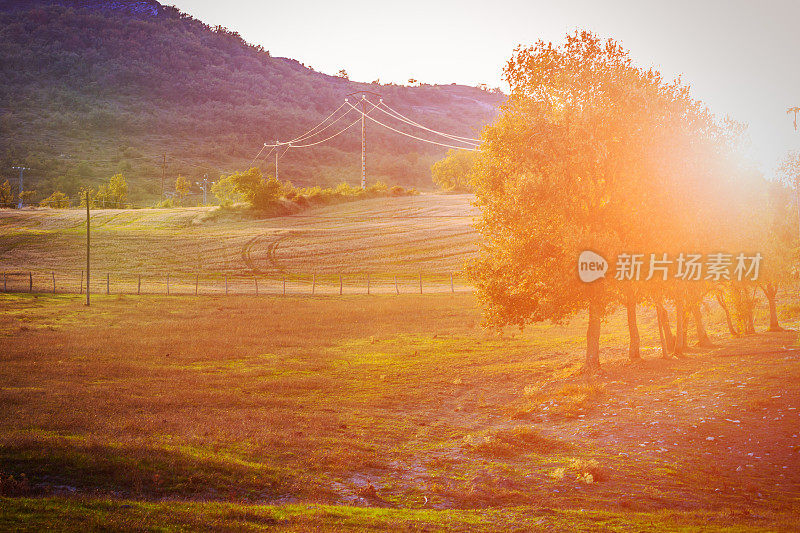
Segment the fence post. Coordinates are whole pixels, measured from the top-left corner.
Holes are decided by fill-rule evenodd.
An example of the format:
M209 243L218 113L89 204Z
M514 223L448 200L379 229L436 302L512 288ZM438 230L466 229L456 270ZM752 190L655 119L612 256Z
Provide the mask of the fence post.
M32 292L32 272L29 272L29 292Z
M316 273L312 274L312 295L316 294L315 293L316 277Z
M54 272L51 272L52 276L53 291L53 295L57 294L56 293L55 274Z
M140 295L141 291L141 274L138 274L137 289L137 295Z
M396 294L399 295L399 288L397 279L397 275L394 275L394 283L396 291Z
M109 295L110 293L110 273L107 273L107 290L106 294Z
M342 275L340 272L339 277L340 285L339 289L339 294L342 295L343 290L343 286Z
M454 293L454 289L453 274L454 273L450 272L450 279L451 289L451 293Z
M420 293L421 295L423 291L422 288L422 274L420 271L419 276L419 285Z
M79 295L83 293L83 284L84 272L85 271L81 270L80 289Z
M196 282L195 293L196 297L198 295L199 277L199 273L197 273L196 276Z
M368 272L367 277L367 295L371 294L370 293L370 275Z
M4 293L5 292L7 292L7 275L4 271L3 278ZM82 279L81 281L81 288L82 286Z
M171 294L170 293L170 276L168 272L166 275L166 283L167 295Z
M225 294L228 295L228 277L226 273L225 276Z
M86 306L90 306L90 194L88 190L85 192L86 208L86 280Z
M258 281L257 277L254 277L255 285L255 293L257 297L258 295Z

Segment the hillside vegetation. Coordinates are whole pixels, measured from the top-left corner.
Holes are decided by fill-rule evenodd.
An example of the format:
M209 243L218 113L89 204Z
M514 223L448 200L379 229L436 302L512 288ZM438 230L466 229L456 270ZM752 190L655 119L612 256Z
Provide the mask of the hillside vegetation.
M291 138L308 130L340 105L347 94L364 89L377 92L398 111L432 128L473 137L494 116L502 95L477 88L454 85L403 86L360 83L314 71L292 59L272 57L267 50L246 43L237 33L203 23L175 9L152 2L81 0L54 2L1 0L0 13L0 178L14 180L16 173L9 167L21 164L30 168L26 175L27 187L37 189L36 202L57 188L73 196L81 185L93 185L119 171L131 182L131 200L137 203L154 201L161 193L162 171L169 190L179 173L188 176L197 195L195 180L247 168L264 142ZM444 154L446 150L383 131L376 125L368 127L368 178L403 185L430 185L430 164ZM357 180L360 169L360 132L355 128L330 142L311 149L288 151L281 160L280 177L304 186ZM275 172L272 158L255 162L266 173Z

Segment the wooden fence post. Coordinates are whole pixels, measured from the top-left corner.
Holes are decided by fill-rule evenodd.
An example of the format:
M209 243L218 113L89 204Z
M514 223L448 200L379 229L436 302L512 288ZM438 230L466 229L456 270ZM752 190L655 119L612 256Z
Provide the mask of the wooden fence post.
M454 287L453 274L454 273L450 272L450 277L451 293L454 293Z
M32 292L32 272L29 272L29 292Z
M7 275L4 271L3 278L3 282L4 292L7 292ZM82 279L81 281L81 289L82 287Z
M51 272L52 276L53 291L53 295L57 294L56 293L55 272Z
M341 296L343 292L343 286L342 275L340 272L339 277L340 285L339 290L340 288L339 293Z
M81 270L81 274L79 294L83 294L83 284L84 272L85 271Z
M170 293L170 276L168 272L166 275L166 285L167 295L171 294Z
M396 294L399 295L399 288L397 279L397 275L394 275L394 283L396 291Z
M315 293L316 277L316 273L312 274L312 295L316 294Z
M137 289L137 295L140 295L141 291L141 274L138 274Z
M200 273L196 274L196 282L195 293L196 297L198 295L199 279L199 274Z

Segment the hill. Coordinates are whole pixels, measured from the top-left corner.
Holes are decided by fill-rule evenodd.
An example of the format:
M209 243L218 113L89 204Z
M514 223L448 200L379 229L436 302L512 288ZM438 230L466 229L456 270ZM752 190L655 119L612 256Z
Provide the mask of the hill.
M29 166L28 179L41 197L56 188L73 195L82 184L93 183L122 171L131 183L131 199L136 202L153 201L161 192L162 172L169 187L180 173L195 181L207 174L211 180L225 172L246 168L266 140L293 138L312 127L340 105L347 94L366 89L380 94L395 110L429 127L462 136L473 136L495 116L502 94L460 85L403 86L360 83L315 71L293 59L274 57L265 49L246 43L235 31L209 26L175 9L150 0L61 0L57 2L0 0L0 178L15 178L11 165ZM429 164L443 155L445 148L421 143L371 125L368 131L368 168L370 179L405 185L426 185L430 183ZM360 170L360 131L356 128L314 149L289 151L281 160L281 178L305 185L357 180ZM258 161L266 173L274 171L272 159Z

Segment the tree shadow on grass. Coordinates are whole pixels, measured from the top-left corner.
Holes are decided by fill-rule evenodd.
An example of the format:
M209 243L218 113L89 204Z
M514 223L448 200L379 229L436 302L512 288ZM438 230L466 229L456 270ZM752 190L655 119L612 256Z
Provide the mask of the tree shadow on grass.
M292 492L291 482L286 475L265 465L220 457L203 457L177 450L171 450L149 446L93 444L60 440L23 439L0 446L0 474L5 479L27 479L27 488L5 483L6 491L13 492L15 486L32 494L73 493L94 493L147 499L182 498L216 500L269 501Z

